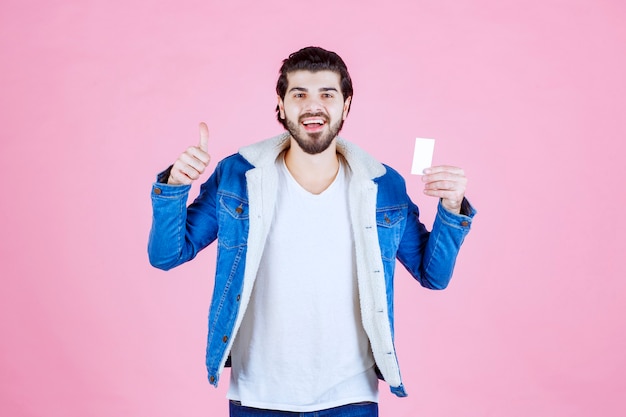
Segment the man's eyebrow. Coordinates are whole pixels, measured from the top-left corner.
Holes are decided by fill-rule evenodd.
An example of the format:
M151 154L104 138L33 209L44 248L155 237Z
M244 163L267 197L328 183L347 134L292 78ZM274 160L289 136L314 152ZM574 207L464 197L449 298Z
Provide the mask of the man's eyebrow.
M323 87L318 89L318 91L323 92L331 91L338 92L337 88L333 87ZM297 91L308 92L308 89L303 87L294 87L290 89L289 92Z

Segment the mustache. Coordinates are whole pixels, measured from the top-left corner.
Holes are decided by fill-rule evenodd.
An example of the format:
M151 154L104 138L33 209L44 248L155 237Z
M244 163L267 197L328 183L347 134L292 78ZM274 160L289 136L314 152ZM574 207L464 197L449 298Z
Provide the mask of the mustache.
M299 122L302 122L304 119L309 118L315 118L315 117L323 119L326 122L330 121L328 117L325 113L321 112L317 112L313 113L312 112L308 112L303 114L299 116Z

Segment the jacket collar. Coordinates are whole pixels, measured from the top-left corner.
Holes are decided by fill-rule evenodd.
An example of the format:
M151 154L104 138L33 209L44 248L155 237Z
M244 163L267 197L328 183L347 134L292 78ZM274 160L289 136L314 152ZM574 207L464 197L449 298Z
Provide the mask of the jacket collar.
M337 150L345 159L354 175L371 179L377 178L385 174L386 168L379 162L361 148L354 144L345 140L341 137L337 137ZM286 132L269 139L243 147L238 151L249 163L258 168L266 167L274 164L275 160L283 151L289 147L290 141L289 142L290 134Z

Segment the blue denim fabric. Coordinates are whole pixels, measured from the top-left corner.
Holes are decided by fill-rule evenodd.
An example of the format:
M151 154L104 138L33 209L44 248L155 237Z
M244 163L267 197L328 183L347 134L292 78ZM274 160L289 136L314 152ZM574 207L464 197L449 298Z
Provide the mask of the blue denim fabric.
M217 239L217 254L214 290L209 312L206 364L210 383L216 386L223 366L228 366L228 352L242 299L246 255L249 241L250 214L247 173L256 168L240 154L235 154L219 162L210 178L201 187L200 194L192 204L186 207L190 186L174 186L165 184L169 171L161 172L152 188L153 221L149 239L148 250L151 265L167 270L193 259L197 253ZM422 286L433 289L443 289L448 285L460 246L469 231L475 211L465 199L463 203L463 215L452 214L439 205L431 233L419 220L419 209L408 197L403 178L390 167L385 166L386 172L379 177L357 182L358 187L368 187L369 191L358 189L358 196L376 189L376 226L385 278L388 326L393 340L393 277L397 259ZM389 387L397 396L406 396L403 384ZM395 355L395 352L384 351L382 355ZM274 169L273 165L262 169Z
M312 412L292 412L258 409L242 406L230 400L229 405L230 417L378 417L378 404L373 402L350 404L329 409Z

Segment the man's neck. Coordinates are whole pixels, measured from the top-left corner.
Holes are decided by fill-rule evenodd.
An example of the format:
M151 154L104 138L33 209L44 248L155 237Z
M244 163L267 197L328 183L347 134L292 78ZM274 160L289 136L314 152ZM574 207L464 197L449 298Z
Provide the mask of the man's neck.
M287 150L285 154L285 163L292 176L306 190L313 194L320 194L330 186L334 180L339 170L339 162L336 150L336 140L334 140L328 148L324 152L313 155L304 152L292 138L291 145Z

